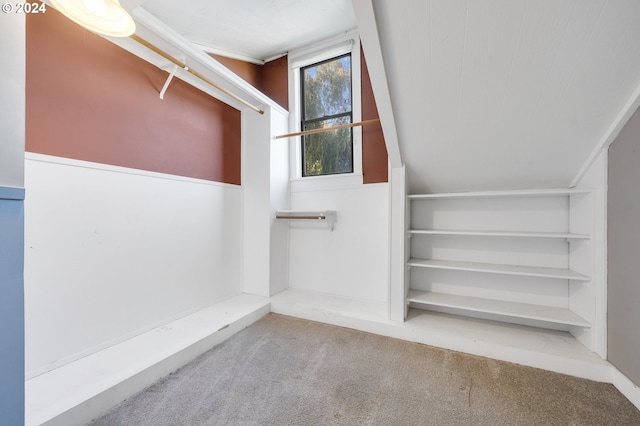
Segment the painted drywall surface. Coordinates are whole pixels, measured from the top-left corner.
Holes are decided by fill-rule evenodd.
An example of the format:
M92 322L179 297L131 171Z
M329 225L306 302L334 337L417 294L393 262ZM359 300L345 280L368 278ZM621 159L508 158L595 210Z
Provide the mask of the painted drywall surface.
M640 48L640 2L527 2L523 0L506 2L396 2L373 0L403 159L406 163L411 193L527 188L567 187L638 85L640 73L640 56L635 54Z
M24 239L23 235L24 207L23 203L24 193L22 189L24 182L24 142L25 68L24 64L25 50L25 17L21 14L4 14L0 15L0 61L3 65L2 78L0 82L0 128L2 132L0 139L0 394L0 422L13 425L20 425L24 423L24 329L23 274Z
M638 255L640 251L640 193L637 186L640 181L640 112L636 111L609 149L608 184L608 289L607 293L608 313L608 360L638 386L640 382L640 365L637 360L640 349L640 337L637 326L640 322L640 312L637 307L640 300L640 284L637 273Z
M82 28L52 9L45 14L28 15L27 20L27 118L26 138L27 151L234 184L240 184L240 112L211 97L179 79L173 79L162 101L159 96L168 74L110 42Z
M260 88L262 77L262 67L256 64L220 55L216 54L210 54L210 56L232 71L237 75L256 88Z
M25 206L25 261L26 351L27 374L32 375L60 365L146 330L241 292L241 189L237 186L176 177L28 153L26 164L26 185L29 196Z
M270 225L270 296L288 288L288 274L289 224L285 221L275 219L276 210L287 210L290 204L289 146L281 140L277 140L272 137L270 141L270 171L269 175L270 185L270 208L269 215L271 220ZM271 115L271 124L270 135L285 134L288 128L289 114L272 108Z
M261 90L286 110L289 110L288 84L288 59L286 55L282 57L265 63L262 68L262 73Z
M288 66L287 55L265 63L262 66L240 60L214 54L209 54L215 59L230 70L250 84L264 93L286 110L288 110Z
M363 126L362 131L362 142L363 144L362 155L363 183L369 183L388 182L388 157L384 137L382 130L381 124L376 124ZM361 49L361 87L362 121L371 120L379 117L363 49Z
M325 223L310 221L291 221L290 228L289 267L289 287L293 289L367 300L386 302L388 298L389 260L389 189L386 183L355 186L339 190L323 190L296 192L291 193L291 209L296 210L337 210L337 221L332 233Z
M7 200L0 197L0 260L0 378L0 414L3 424L12 424L19 425L23 423L24 415L24 308L23 283L23 200Z
M25 54L25 18L23 14L1 14L0 19L0 58L3 65L2 77L0 82L0 126L2 133L0 140L0 185L23 187L23 164L25 132L24 126L25 122L24 108L25 104L25 66L24 62Z
M243 275L243 289L245 293L266 297L270 297L270 231L272 219L270 213L271 200L270 195L270 172L271 168L270 159L271 146L267 135L271 135L271 108L266 108L263 115L243 113L242 131L243 139L243 155L242 159L243 169L242 203Z

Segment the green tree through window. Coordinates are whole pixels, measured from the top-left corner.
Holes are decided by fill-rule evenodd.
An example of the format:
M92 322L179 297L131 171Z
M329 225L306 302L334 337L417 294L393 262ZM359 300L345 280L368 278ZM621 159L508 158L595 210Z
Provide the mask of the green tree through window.
M301 68L302 93L301 129L307 130L331 127L352 122L351 65L351 55L347 54L339 57ZM302 176L313 176L353 172L353 141L351 128L346 128L302 136Z

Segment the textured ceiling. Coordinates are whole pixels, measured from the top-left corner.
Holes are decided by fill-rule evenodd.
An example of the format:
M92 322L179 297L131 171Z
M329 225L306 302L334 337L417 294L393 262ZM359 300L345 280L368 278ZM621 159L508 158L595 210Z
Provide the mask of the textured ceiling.
M356 24L350 0L180 0L147 0L139 3L143 8L190 41L205 46L222 54L226 53L230 55L254 59L259 61L283 54L290 50L355 28Z

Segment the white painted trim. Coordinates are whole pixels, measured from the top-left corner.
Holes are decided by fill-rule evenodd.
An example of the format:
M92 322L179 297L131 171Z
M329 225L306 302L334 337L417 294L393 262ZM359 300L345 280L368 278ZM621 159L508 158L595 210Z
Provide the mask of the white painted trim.
M406 279L407 271L406 267L407 257L407 228L408 224L407 217L406 178L405 166L398 168L390 168L389 173L390 180L389 203L389 269L388 296L389 320L403 322L409 309L406 300Z
M612 365L611 367L612 371L612 384L632 403L640 410L640 386L635 384L625 375Z
M339 35L331 37L314 43L310 45L304 46L289 52L289 68L298 68L315 63L351 52L355 44L359 43L359 35L355 29Z
M316 176L301 178L295 178L290 181L290 192L302 192L324 190L334 190L356 188L363 185L363 174L349 173L351 174L341 174L322 176Z
M260 66L264 65L265 61L258 59L246 56L236 54L224 51L208 46L193 42L192 43L193 45L199 48L205 52L205 53L217 55L232 59L238 60L251 63Z
M25 196L25 190L24 188L4 186L0 185L0 200L24 200Z
M289 124L289 132L300 132L300 68L309 65L349 53L351 54L352 100L352 119L354 123L362 120L360 41L358 33L353 30L348 32L290 52L288 57L289 77L289 103L290 107ZM327 183L320 185L327 188L341 188L336 183L335 175L323 176L302 177L302 166L301 137L289 137L290 149L290 175L292 179L292 191L303 190L313 190L317 188L318 184L312 181L316 179L322 180L327 179ZM363 171L362 158L362 127L353 127L352 131L353 139L353 173L340 174L339 176L352 176L351 180L345 180L345 184L350 187L357 177L362 185L363 181L362 176Z
M601 151L607 149L613 142L640 105L640 85L635 90L611 124L580 169L568 187L576 187L580 181L584 176L598 156Z
M381 122L383 133L391 167L395 168L403 166L400 150L397 131L384 63L384 59L380 43L372 0L354 0L353 5L362 43L364 49L371 82Z
M234 189L241 190L242 186L238 185L181 176L130 168L105 164L54 156L29 152L25 152L25 161L35 161L68 166L105 171L110 172L128 174L160 179L179 181L195 184L224 187L230 189Z

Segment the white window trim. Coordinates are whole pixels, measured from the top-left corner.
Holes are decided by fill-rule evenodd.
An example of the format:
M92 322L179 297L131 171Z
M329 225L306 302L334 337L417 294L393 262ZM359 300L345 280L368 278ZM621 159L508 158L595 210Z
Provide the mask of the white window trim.
M289 72L289 101L290 109L289 124L290 132L299 132L301 119L300 114L300 68L309 65L347 53L351 53L352 91L352 122L360 122L362 117L361 104L361 81L360 40L356 31L351 31L339 36L290 52L288 56ZM353 127L353 172L340 174L308 177L302 177L302 167L301 136L289 138L290 156L290 171L292 191L296 191L308 189L326 189L352 187L363 184L362 167L362 127Z

